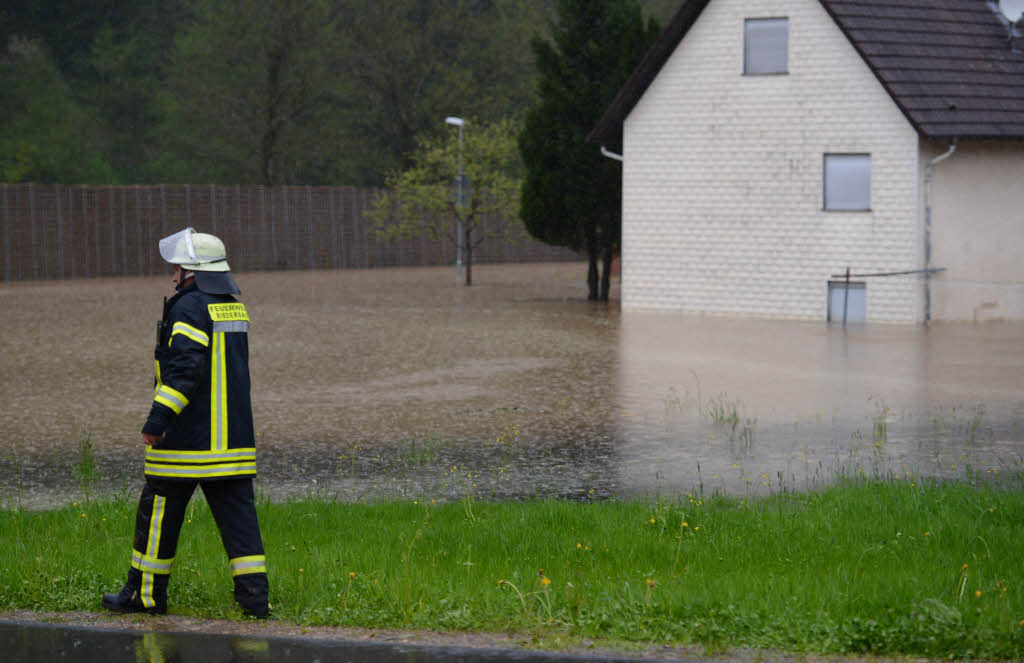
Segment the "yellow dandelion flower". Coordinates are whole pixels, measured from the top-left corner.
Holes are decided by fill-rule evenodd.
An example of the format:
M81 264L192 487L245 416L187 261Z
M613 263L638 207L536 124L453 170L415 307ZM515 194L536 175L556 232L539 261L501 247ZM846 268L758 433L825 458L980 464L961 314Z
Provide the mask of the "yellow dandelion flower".
M684 521L683 521L681 525L682 528L687 528L689 527L688 522Z
M647 586L651 588L655 587L657 583L654 579L650 578L649 577L646 581Z
M300 567L298 570L299 573L303 573L304 572L304 568Z
M582 544L581 543L577 543L577 549L581 549L582 548Z
M930 537L931 535L932 534L928 531L927 530L924 534L925 537Z
M976 590L975 594L976 598L981 598L982 595L982 591L980 590Z
M649 521L651 524L655 524L656 523L656 519L653 517L651 517Z
M549 578L545 577L544 576L541 580L542 585L546 586L550 585L551 582Z
M349 578L350 580L354 580L356 573L353 571L352 570L349 574Z

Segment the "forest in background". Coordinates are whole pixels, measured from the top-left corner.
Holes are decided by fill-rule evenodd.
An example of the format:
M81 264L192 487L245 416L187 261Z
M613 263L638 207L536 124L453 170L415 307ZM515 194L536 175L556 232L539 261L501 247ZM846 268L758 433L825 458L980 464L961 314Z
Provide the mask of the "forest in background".
M443 119L451 115L467 118L467 128L508 118L520 126L536 95L536 68L529 40L550 35L555 0L138 0L84 0L75 4L50 0L9 0L0 12L0 181L81 184L129 184L168 183L381 186L389 173L405 166L418 138L450 131ZM681 4L681 0L644 0L644 10L665 25Z

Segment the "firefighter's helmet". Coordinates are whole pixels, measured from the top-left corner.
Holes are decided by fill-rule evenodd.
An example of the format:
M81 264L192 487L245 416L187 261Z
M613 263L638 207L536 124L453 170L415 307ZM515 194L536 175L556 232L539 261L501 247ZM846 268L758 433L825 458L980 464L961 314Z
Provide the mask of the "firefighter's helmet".
M186 229L160 240L159 244L161 256L169 263L179 265L186 270L196 272L202 271L225 272L230 270L227 261L226 250L223 241L213 235L196 232L191 226Z
M162 258L167 262L179 266L184 270L194 273L197 285L199 289L210 294L234 294L240 292L230 273L224 242L214 235L196 232L191 226L185 229L160 240L159 249Z

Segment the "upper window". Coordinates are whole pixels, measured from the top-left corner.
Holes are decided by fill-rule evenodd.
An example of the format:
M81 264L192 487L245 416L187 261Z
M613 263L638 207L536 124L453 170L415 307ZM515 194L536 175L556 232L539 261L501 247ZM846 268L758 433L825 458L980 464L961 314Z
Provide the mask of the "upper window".
M847 210L864 211L870 209L871 154L824 154L823 206L825 210Z
M763 74L788 74L788 18L759 18L757 19L744 19L744 74L750 75Z

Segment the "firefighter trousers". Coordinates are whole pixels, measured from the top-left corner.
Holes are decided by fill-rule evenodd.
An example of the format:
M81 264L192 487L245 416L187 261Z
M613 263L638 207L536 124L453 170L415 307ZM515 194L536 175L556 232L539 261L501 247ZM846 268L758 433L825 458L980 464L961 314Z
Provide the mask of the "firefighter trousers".
M212 481L176 481L146 477L137 512L130 577L140 584L140 598L146 608L157 604L166 605L166 590L186 509L197 485L201 486L220 533L229 561L234 583L234 599L246 610L255 614L265 613L268 603L268 584L264 551L255 508L252 481L250 477Z

